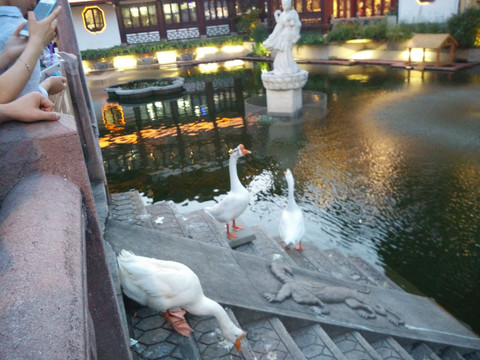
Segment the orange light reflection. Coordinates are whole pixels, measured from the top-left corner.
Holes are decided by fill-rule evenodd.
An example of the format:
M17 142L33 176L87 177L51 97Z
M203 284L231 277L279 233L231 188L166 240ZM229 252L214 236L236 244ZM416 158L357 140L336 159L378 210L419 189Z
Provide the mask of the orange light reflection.
M244 126L242 117L238 117L234 118L218 118L213 122L202 121L185 124L179 124L176 126L167 127L163 126L159 128L146 128L141 130L137 137L137 133L133 134L121 135L109 134L104 136L99 139L100 147L102 148L118 146L118 145L133 144L137 143L138 138L142 138L146 143L149 140L156 140L162 138L176 138L179 134L178 129L180 129L180 134L183 136L198 136L213 130L215 128L229 128L236 129Z

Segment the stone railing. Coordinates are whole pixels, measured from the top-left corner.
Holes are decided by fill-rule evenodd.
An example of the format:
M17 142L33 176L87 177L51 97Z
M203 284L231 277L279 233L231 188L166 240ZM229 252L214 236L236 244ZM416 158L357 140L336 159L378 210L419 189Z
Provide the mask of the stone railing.
M63 53L68 86L67 97L61 97L63 104L60 109L71 109L72 115L62 114L60 121L25 124L14 121L0 125L0 287L2 291L0 302L0 352L3 359L131 359L125 330L122 326L121 314L108 265L104 244L102 219L107 213L107 194L105 177L94 124L88 104L89 95L84 92L76 58Z

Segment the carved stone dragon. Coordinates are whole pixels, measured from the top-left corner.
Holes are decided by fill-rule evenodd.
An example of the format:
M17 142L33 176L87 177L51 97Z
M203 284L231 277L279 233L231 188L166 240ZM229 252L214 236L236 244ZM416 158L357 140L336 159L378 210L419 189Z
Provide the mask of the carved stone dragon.
M366 319L375 319L378 315L386 317L390 322L396 326L404 325L404 321L397 315L390 310L378 304L372 304L368 297L369 290L363 290L353 289L346 287L329 285L316 282L310 282L295 278L290 267L284 264L273 262L271 265L271 271L283 284L277 294L265 293L264 296L269 302L282 302L290 296L296 302L300 304L316 305L323 309L322 313L328 315L329 311L325 309L325 303L343 303L357 312L357 314Z

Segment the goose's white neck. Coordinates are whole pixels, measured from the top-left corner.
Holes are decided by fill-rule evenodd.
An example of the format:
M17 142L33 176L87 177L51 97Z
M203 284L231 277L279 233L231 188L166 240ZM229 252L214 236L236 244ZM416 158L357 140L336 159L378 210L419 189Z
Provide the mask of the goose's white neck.
M287 180L288 188L288 201L287 208L292 208L296 207L296 204L294 196L294 182L293 178L289 177Z
M213 316L217 319L220 328L223 334L229 341L234 342L238 336L242 333L242 330L237 327L232 321L229 317L227 313L221 305L207 297L204 297L202 303L203 315L209 315Z
M243 188L243 186L240 181L238 177L237 168L237 157L235 156L231 156L229 160L229 169L230 183L231 191L235 191L239 189Z

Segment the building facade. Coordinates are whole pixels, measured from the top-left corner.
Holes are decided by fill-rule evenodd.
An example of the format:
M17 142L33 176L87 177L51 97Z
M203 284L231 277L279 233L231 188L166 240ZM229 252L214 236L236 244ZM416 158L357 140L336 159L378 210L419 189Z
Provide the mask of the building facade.
M106 48L122 44L133 44L231 35L237 32L235 25L242 8L258 8L262 11L259 21L263 21L271 29L275 26L274 11L281 8L281 0L224 0L69 0L80 50ZM480 0L310 0L292 0L292 5L299 14L303 29L316 29L327 32L333 19L339 19L379 17L391 14L397 15L398 22L407 23L430 22L443 22L453 15L471 6L480 7Z

